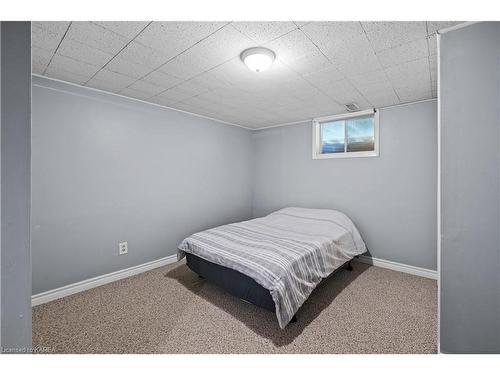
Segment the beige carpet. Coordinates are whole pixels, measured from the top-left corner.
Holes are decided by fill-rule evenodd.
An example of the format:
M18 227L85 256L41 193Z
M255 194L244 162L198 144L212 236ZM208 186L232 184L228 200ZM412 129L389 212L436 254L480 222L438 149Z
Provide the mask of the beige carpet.
M45 304L33 308L33 344L40 352L57 353L436 353L437 288L435 281L354 262L354 272L342 270L319 286L297 313L298 321L281 331L273 314L235 298L207 282L200 279L183 264L174 264Z

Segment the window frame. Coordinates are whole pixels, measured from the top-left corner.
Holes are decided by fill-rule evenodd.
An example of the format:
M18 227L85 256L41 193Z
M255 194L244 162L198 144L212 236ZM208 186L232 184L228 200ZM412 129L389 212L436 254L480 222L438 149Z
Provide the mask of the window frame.
M312 121L312 158L316 159L354 158L363 157L379 157L379 112L375 109L369 109L371 110L360 111L344 114L314 118ZM335 153L321 153L321 123L344 120L367 116L372 114L374 118L374 151L359 151L347 152L347 151ZM347 142L347 128L346 126L344 142Z

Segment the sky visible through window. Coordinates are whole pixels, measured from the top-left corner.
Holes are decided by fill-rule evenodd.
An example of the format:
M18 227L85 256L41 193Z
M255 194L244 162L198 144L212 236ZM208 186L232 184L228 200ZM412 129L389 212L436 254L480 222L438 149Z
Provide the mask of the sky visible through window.
M346 148L348 152L361 151L374 151L374 116L336 121L328 122L321 124L321 135L322 153L329 153L344 152ZM347 147L345 145L346 130L344 126L347 126Z

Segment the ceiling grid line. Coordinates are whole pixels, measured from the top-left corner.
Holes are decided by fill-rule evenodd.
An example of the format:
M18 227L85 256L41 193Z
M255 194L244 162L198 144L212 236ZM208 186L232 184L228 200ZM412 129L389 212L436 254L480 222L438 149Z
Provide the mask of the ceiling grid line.
M394 93L398 99L398 100L401 104L401 99L388 75L386 70L383 66L380 60L380 58L375 49L372 42L368 36L364 27L363 26L362 22L359 22L360 26L364 33L377 59L377 60L382 68L382 70Z
M126 48L147 28L152 24L152 20L142 29L127 43L108 61L93 75L83 84L85 85L92 79L101 71L112 61ZM103 26L97 25L101 27Z
M72 24L72 22L70 22L56 48L43 72L44 76L46 73L46 72L50 65L60 46L69 30Z
M194 79L221 66L232 60L234 58L231 58L209 69L198 74L183 81L178 84L160 92L157 94L151 96L150 98L152 98L156 96L160 96L161 94L166 92ZM188 98L193 98L198 97L204 94L205 93L201 93ZM186 99L182 99L180 100L175 102L174 104L184 102L182 101Z
M311 42L322 55L329 61L332 66L334 66L334 64L332 60L327 56L315 42L300 28L300 30ZM367 101L370 105L372 105L368 99L359 91L355 85L354 86L345 73L340 70L343 76L343 79L350 83L362 98ZM342 106L346 106L344 105L349 104L351 103L340 103L334 99L329 96L328 94L323 92L323 93L329 97L336 103ZM322 91L321 89L317 87L318 90Z
M179 56L188 51L203 41L207 39L221 30L227 26L231 24L231 22L228 22L223 26L201 39L184 50L176 55L172 57L165 62L160 65L146 74L140 77L135 81L120 91L122 91L127 88L128 88L138 81L142 80L144 78L150 74L154 72L156 72L171 61L175 59ZM151 96L150 98L158 95L164 92L185 82L186 81L184 81L180 83L163 91L158 94Z

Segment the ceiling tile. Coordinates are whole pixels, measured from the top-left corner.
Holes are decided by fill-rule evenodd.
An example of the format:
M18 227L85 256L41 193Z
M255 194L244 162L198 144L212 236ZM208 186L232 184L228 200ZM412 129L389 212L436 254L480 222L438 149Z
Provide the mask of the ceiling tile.
M373 51L369 50L362 50L351 53L346 53L338 57L335 63L339 70L340 70L347 75L352 75L365 73L375 71L381 69L382 67Z
M199 109L212 110L214 114L216 111L212 102L198 96L194 97L188 98L180 102L194 108Z
M127 86L134 82L135 80L134 78L117 73L106 69L102 69L93 77L100 80L112 81L117 82L125 86Z
M366 93L363 93L366 98L371 104L375 108L379 108L394 105L399 103L399 99L396 94L393 90L391 91L384 90L379 92L375 91L370 92Z
M191 96L199 95L200 94L209 91L208 89L191 81L186 81L174 87L177 89L182 91Z
M141 100L145 100L151 97L152 96L151 94L129 88L126 88L120 91L121 96L122 95L130 97Z
M430 55L429 58L429 63L431 72L437 72L437 55Z
M281 86L284 91L285 89L289 96L303 103L304 101L311 100L322 100L327 99L327 96L316 87L305 80L300 83L298 82L291 85L286 84L286 83Z
M432 98L432 92L430 84L425 84L416 87L414 86L395 89L402 103L422 100Z
M50 33L58 35L62 37L68 28L68 27L70 23L69 21L33 21L32 23L32 27L35 28L40 28L50 32Z
M442 26L423 22L403 23L375 22L238 22L230 24L222 22L114 22L33 23L33 72L142 100L256 128L267 125L306 120L316 117L347 112L342 104L354 102L364 109L429 98L437 95L437 72L433 30ZM274 50L278 58L267 71L259 73L251 72L238 57L244 49L262 44ZM67 29L66 39L60 41ZM53 54L59 45L59 52Z
M275 52L278 59L288 65L292 65L294 61L305 56L318 53L318 49L303 32L298 29L266 44L265 46L271 49Z
M433 55L429 56L429 65L431 78L431 82L432 90L437 90L437 73L438 75L437 68L437 57L436 55Z
M181 81L180 79L170 75L163 73L159 71L154 71L141 79L144 81L155 85L164 87L166 89L174 86L180 83Z
M108 92L117 93L126 87L117 83L118 82L110 81L99 80L97 79L93 78L85 84L85 86L96 89Z
M338 81L345 78L345 75L334 66L332 65L328 67L319 71L309 74L305 74L303 77L312 84L316 86L321 86L328 82L333 82Z
M237 86L225 89L218 89L201 94L202 96L210 95L212 101L234 107L248 108L250 100L252 100L252 95L238 87Z
M180 102L178 101L184 100L193 96L192 94L181 88L177 87L173 87L159 94L158 97L161 98L172 101L173 102Z
M136 39L136 41L146 46L160 50L170 57L173 57L207 37L228 23L224 22L154 22L144 30Z
M192 47L181 55L190 61L192 65L199 67L203 72L233 58L240 55L243 50L254 46L254 42L250 39L239 32L232 25L228 25Z
M110 22L102 21L92 22L97 24L115 33L125 37L131 39L135 37L148 25L149 21L108 21Z
M56 49L60 43L64 34L65 33L55 33L49 30L33 26L32 29L32 45L37 47L48 51L54 53Z
M47 65L43 65L35 61L32 61L32 74L44 75L43 74L45 70L46 66Z
M236 57L214 68L207 72L209 76L213 78L213 79L222 83L226 86L230 86L236 84L242 85L247 83L265 80L275 74L282 67L276 62L267 70L263 72L257 73L249 70L239 57Z
M333 58L337 58L336 54L341 51L345 52L346 51L360 49L364 48L369 49L370 46L363 29L359 22L312 22L301 27L301 29L325 54L329 55Z
M354 102L360 106L367 105L367 104L363 97L349 81L345 79L320 86L320 89L339 104L346 104Z
M183 101L181 101L174 103L172 106L173 108L188 112L191 112L196 111L194 113L201 115L202 115L203 110L201 108L197 108L191 104L182 102Z
M293 22L235 22L231 24L235 27L235 28L258 44L263 44L284 35L293 30L298 28Z
M367 72L362 74L350 75L348 77L349 81L355 86L359 88L360 87L364 87L371 86L389 81L384 70L380 70Z
M222 112L229 113L234 113L237 109L235 108L239 107L233 104L221 99L217 94L216 90L212 91L207 91L196 96L201 99L207 102L209 102L212 107Z
M137 80L131 85L127 88L149 94L149 97L154 96L167 89L166 87L162 87L142 80Z
M400 88L408 88L414 86L420 86L424 82L430 82L430 77L429 62L428 58L422 58L424 59L417 60L392 67L385 70L388 77L396 91Z
M91 47L77 41L65 38L61 43L57 51L57 54L94 65L102 67L113 58L113 55Z
M332 64L321 52L317 51L316 52L299 58L295 60L290 64L288 66L293 70L298 73L303 75L312 73L329 68Z
M391 83L387 78L383 81L359 86L356 86L356 88L362 95L366 97L373 93L382 93L380 92L394 93L394 90Z
M143 65L137 64L123 59L119 57L114 57L106 67L107 69L112 71L118 73L131 77L136 78L140 78L146 75L152 71L152 69Z
M94 75L100 68L100 67L66 57L55 54L48 68L53 68L57 70L61 69L70 72L84 76L90 77Z
M374 70L379 70L381 67L372 47L369 42L364 31L359 22L312 22L301 28L338 69L347 74L356 74Z
M429 55L436 55L437 53L437 38L436 34L434 34L429 36L428 36L427 40L428 42Z
M188 81L200 87L202 87L207 90L223 89L228 87L230 85L226 81L218 79L218 78L212 71L208 71L195 76Z
M49 63L53 55L52 53L46 50L38 48L39 47L32 47L32 67L33 73L39 74L43 74L43 72Z
M382 66L385 68L401 64L407 62L420 59L429 56L428 46L426 38L424 38L412 42L403 44L396 47L381 51L377 53L377 55Z
M304 112L304 117L301 117L301 119L307 118L311 119L312 118L325 116L334 115L341 113L346 113L346 110L344 106L334 102L330 101L331 102L317 103L313 103L306 108L305 108ZM368 106L365 108L363 109L368 109Z
M45 75L49 77L65 81L82 85L89 80L90 76L88 75L81 75L73 72L69 72L65 70L60 68L56 68L50 65L45 71Z
M117 34L99 25L89 22L78 21L72 23L66 35L67 38L75 40L85 44L89 46L114 55L120 51L132 38L127 38Z
M195 64L191 60L189 55L181 54L160 67L158 70L162 72L176 77L182 79L188 79L194 76L203 72L204 70Z
M125 47L118 55L118 57L136 64L144 65L152 69L156 69L169 60L170 56L162 52L145 46L133 41Z
M427 34L425 22L401 22L361 22L367 36L376 52L395 47L402 44L411 42L412 41L425 38Z
M297 26L301 27L313 21L293 21Z
M427 30L429 35L434 33L440 30L454 26L458 24L463 23L463 21L428 21L427 24Z
M177 101L171 100L163 97L157 96L155 96L147 100L149 101L156 104L168 107L170 107Z
M92 87L99 89L113 92L117 92L132 84L136 79L127 76L104 69L101 69L86 85Z
M363 96L372 106L377 107L382 105L382 101L384 106L391 104L396 104L400 102L385 72L383 71L375 71L377 72L372 72L361 75L349 77L350 81ZM392 103L388 102L392 99Z

